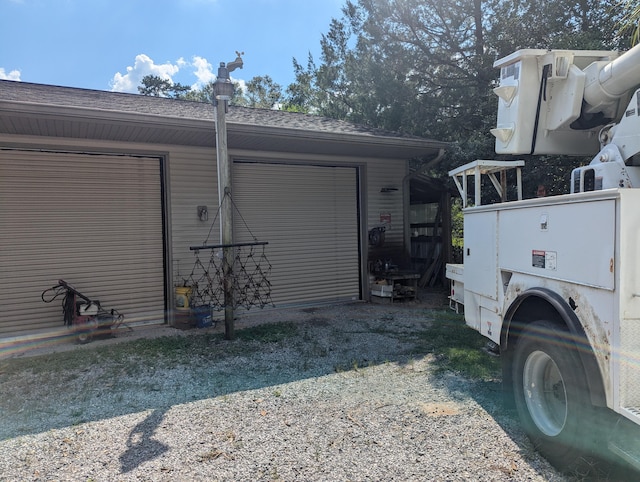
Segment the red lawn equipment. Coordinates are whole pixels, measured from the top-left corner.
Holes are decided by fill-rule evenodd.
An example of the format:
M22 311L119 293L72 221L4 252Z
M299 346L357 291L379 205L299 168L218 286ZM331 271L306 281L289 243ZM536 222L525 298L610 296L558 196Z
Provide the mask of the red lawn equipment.
M72 286L63 280L59 280L58 284L44 291L41 296L44 302L49 303L63 295L62 305L65 325L69 326L77 335L78 343L87 343L96 335L112 335L112 329L118 328L122 324L124 317L114 309L108 310L103 309L98 300L92 300L78 291Z

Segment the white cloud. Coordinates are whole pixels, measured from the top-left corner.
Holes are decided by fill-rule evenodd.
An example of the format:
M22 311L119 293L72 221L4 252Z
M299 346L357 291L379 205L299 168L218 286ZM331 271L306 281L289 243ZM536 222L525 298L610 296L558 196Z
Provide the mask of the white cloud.
M151 58L144 54L140 54L135 57L134 65L127 67L125 75L117 71L110 83L112 91L134 93L138 93L138 87L141 83L142 79L147 75L154 75L170 81L174 83L174 77L180 72L190 70L197 80L190 85L194 89L201 89L208 83L216 80L217 74L217 67L215 71L213 66L206 58L198 56L193 56L191 62L187 61L182 57L173 63L156 64ZM231 80L239 83L241 88L246 91L246 81L232 77ZM184 73L180 74L184 77Z
M208 83L216 79L216 75L213 71L213 67L204 57L194 56L191 64L194 68L194 74L198 80L191 87L198 90Z
M6 80L21 81L21 72L18 70L13 70L7 73L4 68L0 68L0 79L2 80Z
M126 74L116 73L111 82L112 91L134 93L138 93L137 87L140 85L142 78L148 75L154 75L173 82L172 77L178 73L181 67L187 64L182 58L178 59L175 65L169 62L162 64L156 64L151 58L144 54L140 54L135 57L134 65L126 67Z
M237 83L240 89L242 89L242 91L246 93L247 88L246 85L246 81L241 79L237 79L230 75L230 80L235 83Z

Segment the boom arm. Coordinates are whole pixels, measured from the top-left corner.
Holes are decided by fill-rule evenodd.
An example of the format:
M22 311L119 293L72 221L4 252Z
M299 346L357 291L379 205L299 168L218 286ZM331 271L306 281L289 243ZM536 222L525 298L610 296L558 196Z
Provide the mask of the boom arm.
M640 82L640 44L633 48L611 62L603 63L594 62L585 69L587 80L583 96L585 105L583 110L587 112L602 112L617 107L619 100L629 94Z

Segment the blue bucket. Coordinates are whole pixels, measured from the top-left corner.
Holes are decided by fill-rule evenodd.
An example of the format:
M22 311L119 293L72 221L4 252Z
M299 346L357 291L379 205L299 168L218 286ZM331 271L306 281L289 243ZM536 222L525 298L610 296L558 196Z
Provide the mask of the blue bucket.
M205 328L213 326L213 319L211 309L209 306L201 305L203 306L197 306L192 308L192 311L195 317L196 321L196 328Z

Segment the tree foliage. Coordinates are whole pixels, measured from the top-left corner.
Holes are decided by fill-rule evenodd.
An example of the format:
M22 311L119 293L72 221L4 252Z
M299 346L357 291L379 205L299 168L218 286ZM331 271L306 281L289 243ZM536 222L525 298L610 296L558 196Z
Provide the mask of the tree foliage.
M279 105L283 99L282 88L279 84L275 83L269 75L263 76L256 76L246 83L246 91L243 95L247 101L247 106L251 107L272 109L271 108Z
M275 83L269 75L256 76L247 82L245 88L238 82L234 81L235 91L230 103L233 105L263 108L277 108L283 100L282 88L279 84ZM170 81L154 75L147 75L141 80L141 84L138 88L139 93L143 95L181 99L200 102L212 103L214 99L214 89L215 81L210 81L201 88L194 88Z
M213 103L215 98L214 89L215 81L210 81L200 88L192 88L184 95L183 99L193 101L207 103ZM230 101L231 105L245 105L244 92L240 83L236 81L233 81L234 87L234 93Z
M613 49L625 46L625 36L619 34L619 24L625 13L618 0L465 0L347 0L341 19L334 19L321 41L321 55L317 64L310 55L305 68L294 59L295 82L287 88L286 105L294 105L301 110L385 129L452 142L451 148L435 175L443 175L449 168L480 158L495 158L494 140L489 131L495 124L498 102L491 90L497 85L498 73L493 67L493 61L521 48ZM548 184L551 192L560 192L567 187L568 172L582 160L548 157L527 163L532 186L525 185L526 192L543 179Z
M296 81L288 86L285 93L283 105L284 110L296 112L313 113L317 112L315 105L318 95L315 88L315 73L316 69L313 57L309 55L306 68L301 65L294 57L293 64Z
M145 75L141 81L141 85L137 87L140 94L145 95L158 97L181 98L185 96L192 88L178 83L173 83L172 81L153 75Z
M625 12L619 25L621 35L631 35L631 44L634 45L640 43L640 1L636 0L619 0L619 5L623 8Z

